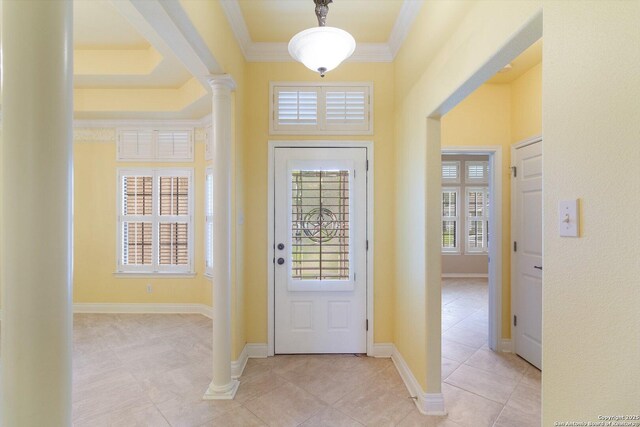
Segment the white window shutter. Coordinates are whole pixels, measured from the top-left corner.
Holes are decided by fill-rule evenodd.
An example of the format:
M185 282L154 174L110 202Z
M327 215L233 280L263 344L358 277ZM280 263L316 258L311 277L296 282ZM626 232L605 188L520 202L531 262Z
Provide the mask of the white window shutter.
M193 147L192 136L192 132L184 130L179 131L169 130L159 130L157 133L157 146L158 160L175 161L183 161L192 160Z
M273 123L274 129L281 130L300 130L317 128L318 124L318 89L313 87L288 87L284 88L276 87L274 91L274 112Z
M443 183L460 183L460 161L442 161L442 174L441 178Z
M326 130L369 130L369 122L368 118L369 112L369 87L353 87L335 88L327 87L323 88L325 104L325 108Z
M117 150L118 160L146 160L154 157L154 150L153 135L152 131L144 130L122 130L118 133Z

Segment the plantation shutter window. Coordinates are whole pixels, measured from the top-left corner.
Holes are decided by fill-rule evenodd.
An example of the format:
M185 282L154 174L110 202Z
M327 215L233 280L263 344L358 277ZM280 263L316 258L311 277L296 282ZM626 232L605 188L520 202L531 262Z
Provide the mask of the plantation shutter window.
M188 131L157 131L157 140L158 160L176 161L181 160L188 160L192 159L192 151L193 147L192 140L192 133Z
M322 84L299 84L277 83L271 85L271 111L270 134L311 135L371 134L373 130L371 100L372 84L342 84L338 83Z
M459 188L444 188L442 191L442 203L441 207L442 225L442 239L441 243L442 251L455 253L459 252L458 235L459 211L458 202Z
M468 182L487 183L488 181L488 161L465 161L466 169L466 179Z
M489 195L487 186L479 188L468 188L466 191L466 207L467 211L466 220L466 231L467 236L466 243L466 250L471 253L481 253L488 252Z
M152 131L134 130L124 130L119 132L118 139L118 160L128 159L135 160L142 160L154 157L154 136Z
M315 130L319 128L318 111L319 89L311 87L293 87L281 88L279 87L274 89L274 106L273 128L276 130L287 131L304 131Z
M443 183L460 183L460 161L442 161L442 176L441 178Z
M117 130L117 161L145 161L154 162L167 161L165 162L177 161L182 162L193 161L193 129L135 129L121 128Z
M325 106L326 130L367 130L369 125L368 114L369 113L368 106L368 88L365 87L361 88L353 87L338 91L332 88L324 88L325 98Z
M120 190L118 201L120 211L118 241L119 255L118 272L169 273L192 273L193 235L192 217L193 195L192 171L188 169L175 170L163 169L139 169L137 170L121 170L119 174Z

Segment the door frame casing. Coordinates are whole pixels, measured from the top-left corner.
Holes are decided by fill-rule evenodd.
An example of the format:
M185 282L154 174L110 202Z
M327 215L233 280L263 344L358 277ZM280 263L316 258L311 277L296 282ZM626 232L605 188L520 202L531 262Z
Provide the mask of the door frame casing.
M516 256L512 255L510 259L511 299L511 318L509 324L511 332L512 341L511 345L513 354L516 354L516 346L517 334L514 333L513 318L515 312L517 301L517 288L515 285L517 277L516 266L517 268ZM511 242L517 241L519 236L518 231L518 225L515 220L516 202L516 191L517 193L516 183L512 181L511 190L511 204L510 208L511 226ZM511 145L511 167L515 166L516 153L518 149L537 143L543 144L543 137L541 133ZM541 149L544 161L543 145L541 145ZM542 229L544 232L544 220L542 223ZM544 285L544 274L541 281ZM544 187L543 192L544 195Z
M293 140L289 141L268 141L268 188L267 221L268 234L267 245L267 273L268 277L267 308L268 323L267 344L268 356L275 356L275 312L274 308L275 298L275 270L273 261L275 257L274 238L275 205L274 201L275 191L275 172L274 161L276 148L365 148L368 165L366 191L366 238L368 242L368 249L366 253L366 318L368 322L368 328L366 332L367 356L373 356L374 348L374 305L373 294L374 272L373 266L374 246L374 235L373 231L374 217L373 208L374 204L373 181L374 156L373 152L374 146L373 141L316 140Z
M490 195L489 199L490 207L489 229L494 231L489 234L489 254L488 276L489 310L488 343L490 348L495 351L505 351L502 335L502 293L503 289L502 278L503 257L502 250L502 156L503 146L454 146L441 148L441 155L481 155L488 156L490 164L489 189Z

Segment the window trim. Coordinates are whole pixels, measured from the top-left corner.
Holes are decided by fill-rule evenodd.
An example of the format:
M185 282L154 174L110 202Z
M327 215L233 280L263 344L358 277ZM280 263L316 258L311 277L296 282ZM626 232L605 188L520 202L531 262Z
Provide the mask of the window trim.
M460 186L443 186L441 190L440 206L441 218L441 222L440 226L442 230L443 221L455 221L456 225L455 226L456 233L455 231L456 246L453 248L443 248L442 234L440 239L441 243L441 253L444 254L458 255L461 253L460 244ZM446 216L443 215L443 203L442 196L446 192L455 192L456 196L456 217Z
M270 82L269 99L269 135L372 135L374 126L374 99L373 82L339 82L323 83L301 82ZM276 94L278 88L290 88L291 90L312 89L316 89L318 96L318 104L317 125L312 125L307 128L300 128L301 125L294 125L282 127L276 124L275 116L277 111L276 102ZM365 113L367 116L367 124L366 129L357 129L335 125L327 126L326 120L325 99L325 95L326 91L345 89L361 89L365 89Z
M469 186L465 188L465 254L468 255L487 255L489 251L488 244L488 226L490 218L487 214L489 207L489 186ZM483 221L483 249L470 248L468 239L471 221ZM469 203L469 192L482 192L484 204L483 209L483 215L479 217L474 217L470 216L468 207Z
M125 275L154 276L173 276L177 275L188 276L195 276L194 263L195 229L194 214L194 195L196 188L194 178L194 168L130 168L117 168L116 181L116 275L120 277ZM164 266L160 267L158 262L159 248L158 234L160 222L168 222L166 218L161 217L158 212L159 208L159 191L158 184L159 178L164 176L179 177L188 177L190 183L188 201L189 212L188 219L188 251L189 263L185 266ZM122 245L123 241L122 225L126 219L122 212L123 194L121 186L123 176L152 176L152 215L149 216L149 220L152 224L152 263L149 267L142 265L126 265L122 263L123 249Z

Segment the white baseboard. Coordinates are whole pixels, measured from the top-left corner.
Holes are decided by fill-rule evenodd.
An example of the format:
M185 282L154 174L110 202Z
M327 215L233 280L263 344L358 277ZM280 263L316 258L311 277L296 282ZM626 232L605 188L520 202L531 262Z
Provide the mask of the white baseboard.
M513 347L513 343L511 339L501 339L499 342L499 346L498 350L501 352L513 353L514 351Z
M423 392L417 380L409 368L401 354L394 345L393 347L392 360L411 395L416 397L415 402L418 409L422 414L429 415L446 415L443 393L427 393Z
M375 343L373 346L373 350L370 352L370 356L378 358L391 358L393 354L394 348L394 344L390 343Z
M268 347L266 343L248 343L244 346L247 352L248 358L264 358L268 357Z
M247 346L245 345L237 360L231 362L231 375L232 379L236 379L241 377L243 371L247 363L249 357L248 355Z
M200 314L205 316L211 318L211 312L212 308L203 304L165 304L159 303L155 304L141 303L75 303L73 306L73 313L109 313L154 314Z
M441 276L443 278L488 278L488 274L486 273L442 273Z

